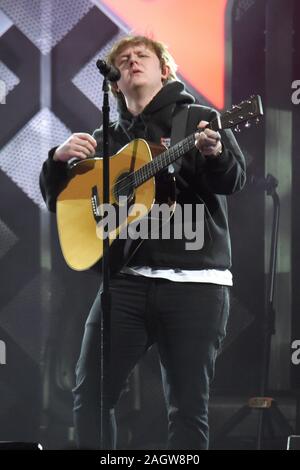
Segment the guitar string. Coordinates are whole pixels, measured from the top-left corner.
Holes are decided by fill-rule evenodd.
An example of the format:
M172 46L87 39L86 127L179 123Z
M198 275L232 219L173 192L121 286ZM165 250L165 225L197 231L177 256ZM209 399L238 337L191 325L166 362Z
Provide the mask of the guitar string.
M194 146L195 134L198 130L197 131L175 145L175 146L159 155L160 159L155 159L155 158L137 170L127 175L112 186L111 190L113 190L123 182L128 180L128 183L123 186L122 190L125 191L133 187L132 181L129 181L133 176L134 184L141 185L150 178L154 176L153 171L159 171L173 162L182 155L188 151ZM206 127L216 131L220 129L218 125L218 117L215 117ZM219 119L223 120L225 115L231 115L231 119L233 119L232 113L228 111L223 114L223 116L219 116ZM251 117L249 111L247 119L255 117L253 112ZM220 128L223 129L233 127L228 125ZM171 160L168 163L167 159L171 156ZM193 137L193 144L191 147L191 140ZM242 121L241 119L240 122L245 122L244 116ZM216 124L216 128L214 130L214 124ZM172 160L173 156L175 156L175 160ZM188 147L185 150L185 144ZM164 158L166 159L162 165ZM160 169L160 164L162 166Z
M195 134L200 131L198 129L194 133L184 139L176 144L175 146L159 155L161 158L166 153L165 159L169 155L173 153L175 154L175 160L171 160L163 165L162 169L167 166L189 150L194 147L195 143ZM134 178L138 185L142 184L142 183L154 175L152 175L152 169L151 167L147 174L147 168L153 165L155 171L155 165L157 165L159 171L159 165L157 159L153 159L142 167L129 175L127 175L121 180L119 182L112 186L112 190L123 181L125 181L133 175L140 173L144 173L138 181L138 178ZM213 129L216 124L217 126L215 130L218 130L218 119L214 118L206 127L207 128ZM132 188L132 183L131 181L122 189L126 190ZM176 158L176 153L179 149L180 151ZM182 148L186 145L187 147L186 149ZM182 154L181 151L185 151ZM193 139L193 142L190 140Z
M155 173L159 171L174 161L173 156L175 156L175 160L188 151L194 146L194 134L193 134L177 144L172 149L172 151L168 150L160 155L160 160L156 159L155 158L136 171L125 177L120 181L123 181L129 178L130 179L134 174L138 175L133 179L135 184L139 185L146 181L153 176L153 170ZM128 184L122 187L122 190L132 189L132 180ZM193 138L193 143L191 147L191 138ZM113 188L119 184L119 182L113 186Z
M153 172L162 169L177 160L182 155L191 149L195 146L195 134L200 131L198 129L194 133L178 143L175 146L159 155L160 158L154 159L149 162L137 170L131 173L113 185L111 189L113 190L123 182L129 181L123 188L123 192L133 188L132 177L135 185L140 185L152 176L154 176ZM206 127L216 131L223 129L230 128L261 115L263 115L262 107L260 103L255 103L260 97L256 95L234 107L229 111L227 111L213 119ZM248 112L245 109L247 117L238 115L238 120L234 124L234 116L236 113L240 113L245 104L248 104ZM219 127L219 121L224 121L225 115L227 118L227 125L224 124ZM191 145L191 140L193 137L193 145ZM117 196L119 196L119 191L117 191ZM168 162L168 157L171 160ZM185 144L187 147L185 150ZM228 119L230 116L231 120Z
M155 158L146 164L142 167L127 175L112 186L110 190L113 190L123 182L130 179L136 174L140 173L140 178L134 178L134 183L141 184L152 176L152 171L155 170L159 171L170 164L173 160L172 159L173 155L176 157L175 160L181 156L183 151L186 152L192 148L195 144L194 140L195 138L193 133L189 136L175 145L175 146L159 155L160 159L159 161ZM126 191L129 189L132 189L132 181L128 181L127 185L123 186L121 190ZM170 156L172 160L167 161ZM192 142L191 139L193 139L193 145L191 146ZM162 165L162 168L159 166ZM184 148L186 145L186 149Z

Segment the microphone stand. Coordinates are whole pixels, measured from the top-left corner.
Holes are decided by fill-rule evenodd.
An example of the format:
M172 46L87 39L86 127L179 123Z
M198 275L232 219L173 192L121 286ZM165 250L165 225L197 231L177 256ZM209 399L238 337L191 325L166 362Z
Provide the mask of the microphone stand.
M99 292L101 304L102 312L100 323L100 450L108 449L115 444L111 442L113 438L110 434L109 411L108 402L110 353L111 341L110 343L111 330L110 317L111 299L109 287L110 272L109 265L109 233L103 226L103 240L102 275L102 292L100 287ZM118 74L112 72L111 68L103 60L98 60L96 64L101 74L104 76L102 88L103 94L103 104L102 108L103 122L103 181L101 182L103 190L102 200L104 205L109 204L110 187L109 170L109 159L110 155L109 146L109 114L110 110L109 101L109 81L116 81L120 78Z
M261 337L262 351L262 358L260 368L259 396L253 397L249 399L247 404L241 407L221 428L216 434L214 441L213 448L217 448L224 438L254 410L259 411L256 440L256 450L261 450L263 447L263 440L265 436L265 430L268 429L271 437L275 439L275 423L281 432L286 438L290 435L294 435L294 430L279 408L276 401L273 397L266 396L268 391L272 336L276 333L274 300L274 296L276 275L277 253L279 223L280 209L280 200L276 189L278 185L278 181L273 175L269 174L260 181L253 177L252 182L259 188L265 191L267 195L272 197L273 205L273 218L270 251L269 270L267 281L267 296L263 312Z
M259 390L261 399L265 403L259 408L261 411L258 418L258 428L256 444L256 449L260 451L263 447L264 432L267 424L272 429L271 417L275 423L277 423L280 429L288 435L293 433L293 429L289 424L287 420L278 407L277 403L273 398L265 397L268 390L271 350L271 344L272 336L276 334L275 319L274 296L277 259L278 233L279 229L280 203L279 195L276 190L279 181L272 175L268 174L264 181L263 189L265 190L268 196L271 196L273 203L273 216L270 251L268 279L267 280L267 292L266 305L263 313L262 332L263 336L262 347L262 358L260 378L260 385Z

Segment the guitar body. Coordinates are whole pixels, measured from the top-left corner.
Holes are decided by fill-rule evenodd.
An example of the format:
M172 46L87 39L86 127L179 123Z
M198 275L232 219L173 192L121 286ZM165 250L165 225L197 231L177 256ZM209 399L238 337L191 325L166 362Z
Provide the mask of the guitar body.
M103 158L93 158L79 161L70 169L70 177L66 186L59 195L57 201L57 220L60 243L64 258L71 268L79 271L88 269L101 259L103 254L103 231L101 223L101 215L95 213L95 206L102 205L102 200ZM110 157L110 198L109 203L115 208L116 212L124 214L124 210L120 212L119 199L120 194L127 201L128 211L120 219L117 215L117 221L115 227L110 231L109 240L110 245L117 243L120 234L128 225L139 220L148 215L155 201L159 203L166 202L175 207L174 201L175 189L170 187L170 182L165 185L159 184L160 188L156 199L156 177L151 178L139 186L128 192L126 189L116 194L117 183L129 174L137 170L150 162L152 158L164 151L165 147L153 144L148 144L145 140L136 139L124 147L116 154Z

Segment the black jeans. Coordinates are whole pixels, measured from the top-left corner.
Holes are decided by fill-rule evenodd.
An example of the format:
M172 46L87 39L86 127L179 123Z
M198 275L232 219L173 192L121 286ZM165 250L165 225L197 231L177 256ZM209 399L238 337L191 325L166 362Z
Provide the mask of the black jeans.
M229 287L211 284L173 282L162 279L153 279L140 276L119 275L111 281L111 352L109 397L110 419L110 432L105 441L108 449L114 449L116 440L114 410L129 373L152 343L157 342L160 359L164 391L168 412L168 449L208 449L208 412L209 386L214 374L214 368L217 351L224 336L229 310ZM99 449L100 441L100 410L99 406L100 386L100 370L99 366L100 346L99 325L101 310L98 296L87 319L80 357L76 369L76 386L73 391L74 395L74 419L78 444L79 448Z

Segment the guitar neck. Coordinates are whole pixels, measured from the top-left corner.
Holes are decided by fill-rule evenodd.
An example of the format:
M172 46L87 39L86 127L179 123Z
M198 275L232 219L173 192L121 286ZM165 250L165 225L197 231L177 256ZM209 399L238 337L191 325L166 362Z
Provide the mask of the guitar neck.
M167 167L195 147L195 132L179 142L175 145L161 154L139 169L135 171L133 175L134 179L134 185L136 188L154 176L160 171ZM220 130L220 124L218 116L212 120L206 127L215 130Z
M261 99L259 95L252 96L248 99L243 101L238 105L233 106L230 110L216 116L206 127L215 131L237 127L241 124L245 123L246 128L250 126L250 121L254 119L257 121L263 114L263 109ZM133 184L136 188L154 176L160 171L167 167L195 147L195 132L158 156L133 173Z

